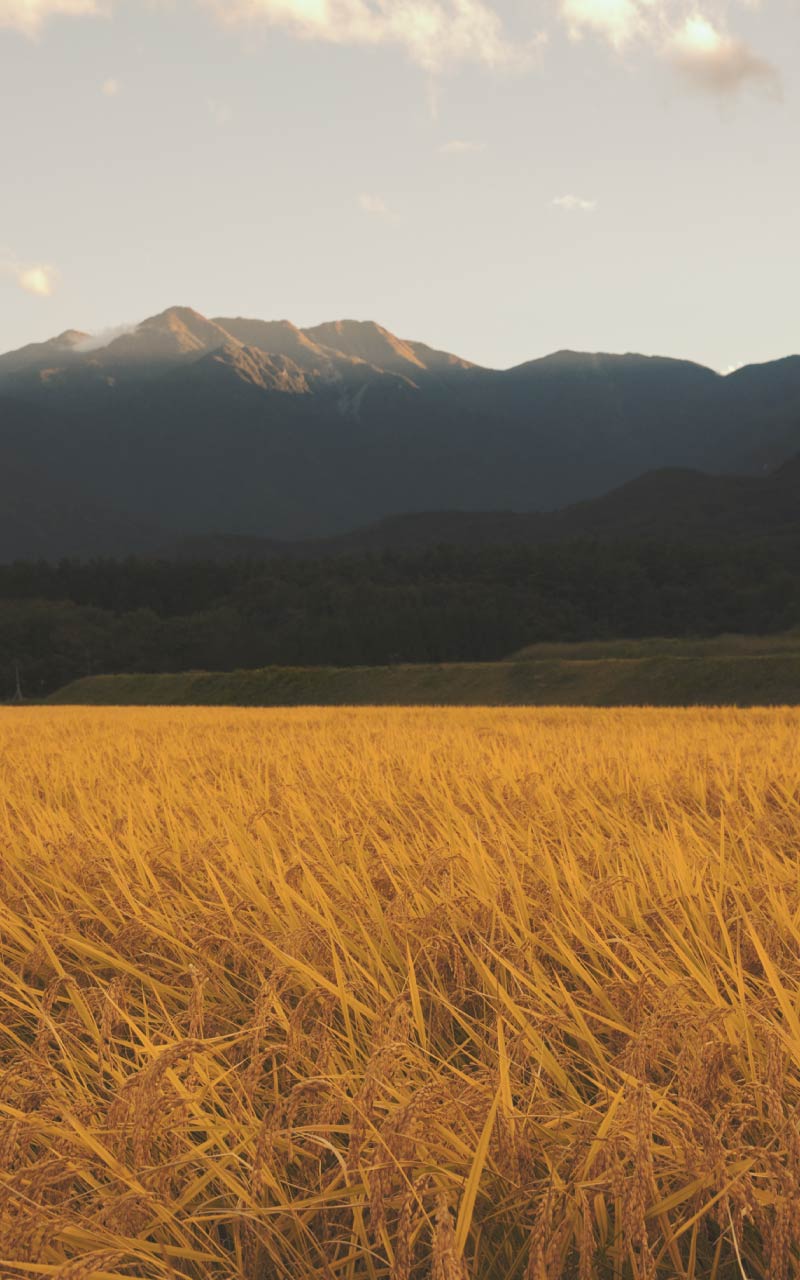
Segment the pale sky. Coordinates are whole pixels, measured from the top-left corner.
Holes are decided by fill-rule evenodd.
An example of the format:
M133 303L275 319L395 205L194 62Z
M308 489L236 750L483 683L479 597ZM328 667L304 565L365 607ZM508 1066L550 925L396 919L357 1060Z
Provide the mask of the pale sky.
M322 0L0 0L0 352L74 327L94 332L141 319L174 304L192 306L208 315L249 315L307 325L338 318L375 319L403 337L422 340L499 368L562 348L683 355L721 369L800 351L800 0Z

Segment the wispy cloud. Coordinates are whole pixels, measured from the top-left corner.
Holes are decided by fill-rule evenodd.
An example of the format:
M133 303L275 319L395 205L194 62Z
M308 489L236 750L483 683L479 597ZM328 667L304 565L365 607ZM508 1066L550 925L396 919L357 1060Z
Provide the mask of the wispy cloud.
M0 28L8 28L15 29L29 35L36 35L45 21L52 16L83 16L100 14L106 10L102 0L0 0Z
M137 327L135 323L113 326L95 334L88 336L81 341L75 344L74 350L86 354L106 347L115 339L134 332Z
M562 0L561 13L573 38L577 38L587 29L601 34L617 47L622 46L645 27L647 14L652 6L648 3L641 3L637 0Z
M444 143L439 149L442 154L453 155L463 155L480 153L486 150L486 143L477 141L455 139Z
M34 265L19 271L17 278L20 288L32 294L43 297L48 297L54 292L55 284L55 272L47 265Z
M395 45L433 77L447 65L468 62L509 69L531 66L548 39L546 30L524 41L510 35L502 18L499 0L192 0L228 24L261 23L283 29L299 38L344 45ZM728 28L727 20L734 10L734 0L698 0L670 0L554 0L554 12L575 40L587 35L602 39L619 52L641 47L671 65L690 86L717 94L732 94L747 84L760 85L777 95L781 85L777 69ZM87 16L108 13L119 0L0 0L0 28L12 28L34 37L47 19L56 16ZM102 92L113 97L120 87L111 77L102 86ZM457 139L450 145L453 155L463 148ZM436 97L432 97L431 114L436 116ZM752 8L759 0L739 0ZM707 5L713 7L713 18L704 11Z
M770 63L756 55L744 42L720 33L708 19L694 15L688 19L668 43L668 58L691 85L703 91L715 93L734 93L749 82L758 84L775 94L780 93L780 81L777 71Z
M593 212L597 207L597 201L593 199L588 199L571 194L567 194L553 198L552 204L568 212L582 212L586 213Z
M497 66L527 66L545 37L533 33L527 43L508 37L495 0L193 0L197 4L214 12L223 23L264 23L285 29L299 37L337 44L398 45L423 68L434 72L453 62L471 62ZM29 35L36 35L46 20L54 16L85 16L109 13L120 0L0 0L0 27L13 28Z
M262 21L285 28L299 36L339 44L392 44L402 47L413 60L428 70L437 70L447 63L472 61L492 66L527 65L540 41L538 37L526 45L507 37L500 14L484 0L207 0L225 22Z
M687 0L560 0L560 13L571 37L576 39L588 33L602 37L617 50L623 50L640 43L668 62L694 87L718 94L731 94L749 82L756 82L779 93L780 79L777 69L742 40L728 33L723 24L730 5L721 0L715 4L716 20L712 20Z
M363 193L358 196L358 204L363 211L374 216L385 217L389 216L390 211L383 198L373 194Z
M10 253L0 253L0 278L35 296L48 297L55 291L58 275L54 267L41 263L21 263Z

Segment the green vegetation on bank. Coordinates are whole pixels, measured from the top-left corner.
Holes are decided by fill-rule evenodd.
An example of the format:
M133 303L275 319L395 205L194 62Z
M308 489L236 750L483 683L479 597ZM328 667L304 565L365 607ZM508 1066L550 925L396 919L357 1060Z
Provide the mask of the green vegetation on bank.
M308 561L170 562L140 560L22 564L0 567L0 700L14 696L17 663L25 697L40 700L80 677L129 673L229 672L277 667L396 667L402 664L481 664L501 662L529 645L622 641L614 656L642 656L639 637L678 637L689 640L729 633L752 636L775 635L800 625L800 537L794 540L743 546L575 543L544 547L437 548L415 554ZM544 657L565 656L558 647Z
M606 639L581 642L544 642L526 646L509 656L509 661L540 661L550 659L589 660L606 659L685 658L752 657L778 655L793 655L800 660L800 628L771 635L725 634L693 638L681 637L649 637L642 639Z
M49 698L50 703L98 705L220 705L245 706L340 705L570 705L601 706L630 705L800 705L800 652L777 650L773 653L684 656L543 658L481 664L431 664L338 668L266 668L259 670L212 673L192 672L173 675L125 675L88 677L72 683Z

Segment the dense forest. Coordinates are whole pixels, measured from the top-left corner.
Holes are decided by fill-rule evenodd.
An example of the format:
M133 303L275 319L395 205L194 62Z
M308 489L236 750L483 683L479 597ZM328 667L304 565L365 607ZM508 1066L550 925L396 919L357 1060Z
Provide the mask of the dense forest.
M37 699L78 676L100 673L238 669L273 665L353 665L404 662L493 661L537 641L623 637L715 635L723 632L774 633L800 624L800 537L734 545L649 542L575 542L539 547L439 548L421 552L330 559L176 563L143 559L19 563L0 567L0 698L12 697L17 663L25 696Z

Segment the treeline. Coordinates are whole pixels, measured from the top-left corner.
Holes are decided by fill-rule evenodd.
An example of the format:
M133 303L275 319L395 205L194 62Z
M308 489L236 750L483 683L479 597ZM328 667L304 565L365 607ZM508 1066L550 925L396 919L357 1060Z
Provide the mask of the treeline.
M19 663L24 693L33 699L85 674L254 668L270 665L365 665L405 662L493 661L535 642L657 636L702 636L730 632L770 634L800 625L800 538L729 547L635 542L614 544L574 543L542 547L498 547L477 551L443 547L407 556L393 553L346 559L175 563L142 559L0 565L0 699L13 695L15 663Z

